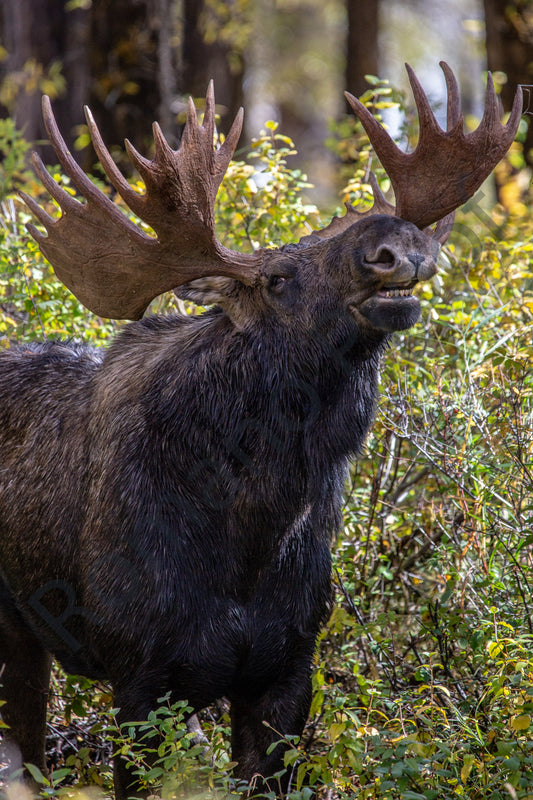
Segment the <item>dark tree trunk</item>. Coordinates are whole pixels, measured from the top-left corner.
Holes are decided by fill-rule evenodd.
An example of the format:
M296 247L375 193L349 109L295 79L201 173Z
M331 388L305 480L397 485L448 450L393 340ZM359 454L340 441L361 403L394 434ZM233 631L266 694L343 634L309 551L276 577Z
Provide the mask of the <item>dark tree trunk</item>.
M183 16L184 20L181 87L183 92L198 98L204 97L209 80L214 79L216 92L217 110L221 116L220 130L227 132L239 108L243 103L243 89L244 61L242 49L237 43L231 41L231 36L220 35L223 30L223 21L217 21L212 18L215 13L213 5L209 0L183 0ZM219 30L219 35L214 35L215 28ZM245 15L247 10L245 3Z
M44 79L55 65L61 66L53 110L70 148L89 170L95 157L89 148L81 154L72 148L77 126L84 123L83 104L89 103L106 144L122 148L124 138L129 138L144 152L151 146L151 123L157 118L172 145L176 143L178 105L176 101L179 49L176 44L175 17L180 10L183 18L180 91L204 98L209 78L215 78L218 109L222 118L221 129L225 132L242 102L243 55L252 3L247 1L239 5L239 18L224 4L216 4L209 0L96 0L86 9L66 10L66 0L0 0L0 39L9 56L0 63L0 80L7 79L11 93L0 114L13 116L31 142L46 138L41 116L40 100ZM47 160L55 158L51 152L42 154ZM29 69L34 79L30 87Z
M89 11L81 8L66 12L64 0L4 0L0 7L0 38L9 55L0 65L0 79L10 83L10 100L0 110L2 116L11 115L30 142L46 138L42 121L40 100L43 88L43 80L56 65L62 64L61 74L68 88L68 95L62 91L54 102L56 116L68 142L72 144L75 126L83 121L82 107L87 98L87 92L90 79L87 64L87 55L89 28ZM56 87L61 89L56 78ZM31 80L32 73L37 79Z
M156 5L146 0L98 0L92 4L89 62L92 80L90 91L89 103L107 146L122 145L124 138L129 138L141 151L149 145L151 134L151 124L159 115L161 94L158 79L158 42L159 22Z
M347 18L347 45L345 79L346 89L356 96L360 96L369 87L364 78L366 74L376 75L378 71L378 26L379 0L346 0Z
M533 84L533 25L527 13L531 7L531 0L516 0L512 3L508 0L484 0L486 23L487 67L492 71L503 71L507 76L507 82L503 85L501 95L504 108L507 112L511 108L517 84ZM533 167L533 126L530 122L524 149L525 158L529 165ZM529 98L530 110L533 105L533 97L526 94L526 104Z
M141 149L148 143L153 120L159 119L165 132L172 140L173 126L172 102L174 96L175 55L172 42L172 0L95 0L89 9L65 10L65 0L4 0L0 7L0 38L9 55L0 65L0 77L8 80L12 90L11 100L0 112L13 116L29 141L47 138L41 116L40 98L43 90L43 80L36 80L30 88L24 73L30 64L34 73L46 76L54 65L61 65L62 87L57 82L58 96L53 99L54 113L71 150L89 169L94 155L87 150L81 153L72 148L77 126L84 123L83 104L89 103L107 144L123 146L124 137L134 140ZM47 160L55 158L51 151L43 154Z

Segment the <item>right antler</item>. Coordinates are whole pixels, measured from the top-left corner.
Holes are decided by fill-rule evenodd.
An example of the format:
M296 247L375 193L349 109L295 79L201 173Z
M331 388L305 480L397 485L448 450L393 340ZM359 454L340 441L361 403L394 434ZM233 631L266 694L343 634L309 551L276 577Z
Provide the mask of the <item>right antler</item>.
M487 81L484 115L476 131L464 134L458 87L454 74L446 62L440 62L446 81L448 92L448 108L447 131L443 131L437 123L426 96L412 69L406 65L418 112L420 129L418 145L413 153L405 153L399 149L381 125L355 96L346 96L362 123L392 183L396 200L396 215L423 228L442 218L467 201L475 192L508 150L516 135L522 111L522 91L518 86L509 120L505 126L501 124L499 106L490 72Z
M203 124L199 126L194 105L190 99L186 124L179 149L175 151L170 148L158 125L154 124L155 157L152 162L143 157L126 141L129 156L145 182L145 194L136 193L119 171L104 144L90 111L85 111L94 147L108 178L133 212L156 231L157 238L150 236L129 220L111 200L92 183L70 154L56 124L48 97L43 97L43 114L50 139L61 164L87 202L83 204L74 199L58 185L48 173L39 157L34 154L34 168L46 188L62 209L62 216L55 221L28 195L22 194L23 199L49 234L43 235L32 224L27 227L51 263L58 277L87 308L102 316L119 319L138 319L155 296L198 278L213 275L235 277L248 284L254 281L261 262L260 253L245 254L225 249L215 237L214 204L216 193L236 147L242 125L242 110L238 114L227 138L217 151L213 145L215 116L213 83L208 90Z
M373 175L372 183L375 200L374 205L367 214L390 214L412 222L421 229L442 220L435 233L441 241L445 238L453 220L453 211L472 197L510 147L516 135L522 111L522 90L517 88L511 113L506 125L501 125L498 100L490 73L487 82L484 115L476 131L464 134L458 84L452 71L446 62L439 62L446 79L448 95L446 132L439 126L431 109L428 99L412 69L406 65L419 116L419 139L416 149L410 153L403 152L365 106L351 94L345 93L350 104L363 125L374 149L391 181L396 201L395 207L384 199ZM320 238L328 238L353 224L361 215L348 204L345 217L334 219L328 227L317 233Z

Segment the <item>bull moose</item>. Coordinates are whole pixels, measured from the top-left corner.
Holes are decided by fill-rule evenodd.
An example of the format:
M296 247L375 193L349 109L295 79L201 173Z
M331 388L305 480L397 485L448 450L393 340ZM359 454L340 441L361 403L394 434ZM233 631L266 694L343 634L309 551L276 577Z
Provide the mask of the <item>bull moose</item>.
M80 202L62 189L34 155L35 171L63 213L55 220L29 196L22 197L45 230L28 227L61 281L96 315L130 320L106 351L60 341L9 347L0 356L0 622L1 714L8 727L3 741L20 749L23 761L45 768L45 721L51 660L55 656L67 671L110 681L120 721L145 719L162 695L186 700L195 711L224 695L231 703L232 753L238 777L267 779L283 766L283 745L268 750L280 733L301 735L310 705L310 672L318 632L331 605L330 544L340 525L341 496L350 458L359 453L374 416L380 358L392 333L416 324L421 310L412 289L435 274L438 250L450 232L454 210L470 198L513 143L523 106L519 88L508 122L503 126L490 75L483 118L477 130L464 134L457 82L447 64L441 63L448 89L447 130L440 128L416 77L408 67L421 127L416 150L404 154L360 101L347 94L393 184L397 206L388 203L373 178L374 207L361 214L350 206L344 216L291 245L244 254L227 249L217 239L214 226L214 199L241 132L242 110L223 144L214 150L214 93L210 85L202 125L191 102L180 147L174 152L154 124L155 157L149 161L126 142L127 153L147 186L144 195L133 190L114 163L88 110L87 119L95 150L111 184L154 235L134 223L87 177L67 150L46 97L42 106L48 133L61 165L87 202ZM141 316L154 297L168 290L208 308L200 315ZM114 763L117 800L137 791L121 758Z

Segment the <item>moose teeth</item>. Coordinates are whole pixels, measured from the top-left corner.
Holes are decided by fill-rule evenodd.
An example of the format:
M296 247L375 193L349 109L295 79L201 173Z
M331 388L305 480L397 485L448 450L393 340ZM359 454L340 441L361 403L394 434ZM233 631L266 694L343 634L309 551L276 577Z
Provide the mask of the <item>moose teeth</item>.
M407 297L412 295L412 289L407 288L405 289L393 289L385 290L384 295L386 298L401 297Z

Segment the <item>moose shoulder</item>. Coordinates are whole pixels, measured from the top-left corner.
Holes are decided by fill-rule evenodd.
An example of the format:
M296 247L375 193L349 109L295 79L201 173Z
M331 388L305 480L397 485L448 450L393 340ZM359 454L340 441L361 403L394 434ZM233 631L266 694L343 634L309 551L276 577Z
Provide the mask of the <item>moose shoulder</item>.
M59 160L87 201L83 205L63 191L36 158L35 169L64 212L55 221L28 196L24 198L47 232L29 227L59 276L87 307L104 316L133 319L105 353L58 342L11 348L0 355L0 656L5 742L44 770L45 715L51 655L59 659L65 670L111 681L121 721L143 719L166 692L198 709L225 695L231 703L233 757L240 777L271 776L283 766L283 747L266 752L278 733L301 734L310 705L310 671L317 634L330 609L330 539L339 528L341 496L349 458L359 452L374 415L379 359L391 333L415 325L421 311L412 289L435 273L437 253L451 226L450 213L472 195L512 143L522 110L519 91L508 124L502 127L490 78L484 117L477 131L464 135L457 86L449 68L443 64L449 95L447 132L439 129L416 78L410 73L420 118L420 143L412 154L403 154L355 98L350 98L391 178L396 193L396 210L375 190L375 208L362 215L353 210L292 246L245 255L228 250L215 239L213 201L240 132L240 117L220 150L213 150L214 98L210 87L202 126L191 106L180 149L172 151L155 125L155 159L149 162L127 144L128 153L146 183L145 195L135 193L116 169L89 114L93 142L108 177L132 209L155 230L154 239L135 226L89 180L70 157L45 100L45 121ZM198 317L139 317L156 294L174 288L181 297L213 307ZM119 758L115 775L117 798L129 796L131 777Z

